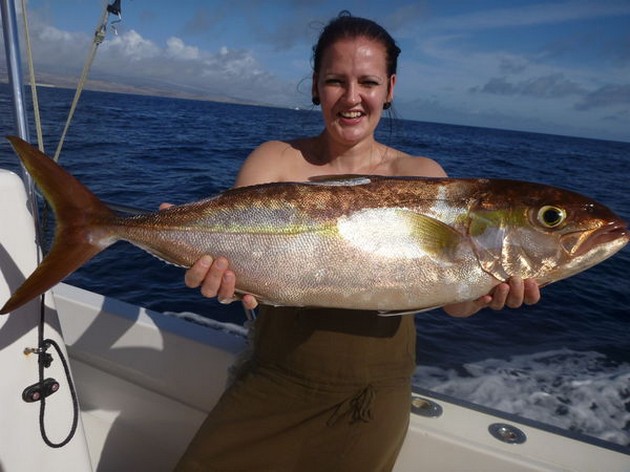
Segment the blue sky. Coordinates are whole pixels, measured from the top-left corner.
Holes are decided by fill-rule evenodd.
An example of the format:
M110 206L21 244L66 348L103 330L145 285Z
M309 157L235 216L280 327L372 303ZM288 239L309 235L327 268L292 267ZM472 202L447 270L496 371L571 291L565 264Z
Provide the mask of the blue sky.
M310 106L311 49L323 24L343 9L375 20L386 27L402 48L394 105L398 116L405 119L512 129L597 138L630 141L630 0L558 1L527 0L443 1L428 0L375 2L355 1L339 2L306 0L265 2L246 0L122 0L122 22L109 29L107 38L101 46L91 74L92 79L152 88L178 90L214 98L226 97L282 106ZM104 3L99 0L28 0L37 72L78 76Z

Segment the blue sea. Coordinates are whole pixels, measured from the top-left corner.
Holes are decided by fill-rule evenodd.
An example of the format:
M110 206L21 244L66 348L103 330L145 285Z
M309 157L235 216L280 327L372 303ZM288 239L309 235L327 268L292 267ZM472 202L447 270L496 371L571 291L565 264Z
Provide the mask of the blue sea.
M453 319L438 311L416 315L418 341L416 385L630 448L630 248L626 248L611 259L579 275L544 288L541 302L534 306L498 312L486 311L467 319ZM323 125L318 112L87 91L83 94L59 162L107 202L154 210L163 202L182 203L213 195L230 187L243 160L254 147L268 139L286 139L319 133ZM609 206L630 221L630 143L420 122L384 118L377 135L381 141L415 155L424 155L439 160L451 177L481 177L523 179L556 185L584 193ZM183 286L183 270L168 266L128 244L120 243L100 255L68 279L69 283L151 309L171 313L194 313L220 321L242 323L245 317L237 305L225 307ZM39 90L46 150L53 155L74 93L66 89L44 88ZM7 85L0 85L1 134L14 134ZM18 170L17 159L7 143L0 145L0 167Z

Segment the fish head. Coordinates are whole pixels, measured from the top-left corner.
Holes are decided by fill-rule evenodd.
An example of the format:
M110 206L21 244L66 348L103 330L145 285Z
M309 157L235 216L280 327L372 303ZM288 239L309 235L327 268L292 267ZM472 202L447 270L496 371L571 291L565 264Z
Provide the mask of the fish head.
M535 279L541 286L570 276L596 265L622 249L630 239L630 233L626 223L609 208L589 198L574 192L540 184L510 181L488 181L487 185L470 206L468 214L468 235L480 264L485 271L503 282L512 276Z

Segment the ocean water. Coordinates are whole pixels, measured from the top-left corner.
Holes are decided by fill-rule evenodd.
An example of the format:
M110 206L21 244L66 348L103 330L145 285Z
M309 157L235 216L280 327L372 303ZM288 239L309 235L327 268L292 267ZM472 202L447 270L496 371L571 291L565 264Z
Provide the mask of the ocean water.
M418 386L533 419L630 448L630 248L626 248L611 259L579 275L545 288L540 304L515 310L485 311L467 319L452 319L438 310L416 315L418 342L418 366L414 380ZM107 202L154 210L161 202L183 203L212 195L230 187L243 160L260 142L319 133L322 125L319 113L308 110L290 110L153 97L121 95L86 91L79 105L59 162ZM379 140L415 155L424 155L437 159L452 177L485 177L522 179L562 186L588 195L611 207L626 220L630 220L630 143L385 119L378 132ZM225 307L183 286L183 270L169 266L123 242L102 253L67 280L72 284L155 310L176 313L195 313L218 321L242 323L245 317L237 305ZM73 95L71 90L44 88L39 92L47 153L53 154ZM14 133L7 85L0 85L0 127L3 135ZM0 144L0 167L18 170L18 163L8 143Z

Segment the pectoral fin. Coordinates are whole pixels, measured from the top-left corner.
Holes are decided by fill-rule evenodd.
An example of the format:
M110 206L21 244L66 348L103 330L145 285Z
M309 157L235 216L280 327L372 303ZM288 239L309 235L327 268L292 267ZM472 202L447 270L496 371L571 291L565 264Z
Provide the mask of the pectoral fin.
M462 239L462 235L455 229L443 222L429 216L408 210L397 210L411 223L413 230L413 235L425 251L435 256L442 254L446 256L456 249Z
M380 257L389 258L406 258L411 259L429 256L449 258L451 252L457 248L462 239L462 235L457 231L441 221L405 208L366 208L340 218L337 223L338 233L349 245Z

